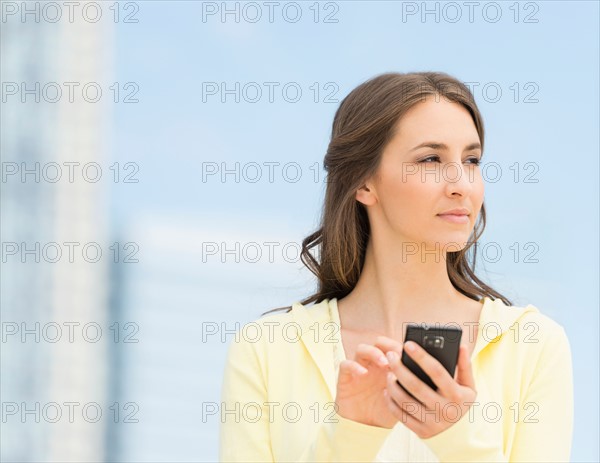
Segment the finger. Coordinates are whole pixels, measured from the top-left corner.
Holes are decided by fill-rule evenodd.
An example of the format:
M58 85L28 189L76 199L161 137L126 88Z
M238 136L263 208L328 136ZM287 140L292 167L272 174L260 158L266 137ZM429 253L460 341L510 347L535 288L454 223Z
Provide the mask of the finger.
M365 368L352 360L343 360L339 366L339 373L338 382L341 384L352 382L355 377L364 375L369 371Z
M398 379L401 384L397 387L401 389L405 387L406 391L404 391L411 400L417 401L425 406L429 410L434 408L436 401L440 400L441 396L418 377L405 365L398 359L396 355L388 353L388 356L393 357L390 359L390 369Z
M385 403L392 414L397 420L401 422L414 432L418 433L422 431L424 427L424 424L397 404L392 398L388 389L384 389L383 391Z
M402 409L414 417L420 422L423 415L423 405L416 399L412 397L398 385L396 376L390 372L387 376L386 380L388 393L394 402Z
M387 367L389 363L388 360L382 351L378 348L374 346L369 344L362 343L357 346L355 357L355 361L359 363L364 366L367 366L371 363L379 366L380 367Z
M457 374L456 381L460 384L468 387L474 390L476 389L475 382L470 361L470 357L467 346L461 344L460 347L458 363L457 368Z
M455 383L452 377L441 363L416 343L412 341L408 341L405 345L405 351L408 356L412 358L431 379L438 388L442 390L450 390Z
M384 352L391 351L389 350L394 350L398 352L402 352L402 343L397 340L382 335L377 337L375 344L375 346L379 348Z

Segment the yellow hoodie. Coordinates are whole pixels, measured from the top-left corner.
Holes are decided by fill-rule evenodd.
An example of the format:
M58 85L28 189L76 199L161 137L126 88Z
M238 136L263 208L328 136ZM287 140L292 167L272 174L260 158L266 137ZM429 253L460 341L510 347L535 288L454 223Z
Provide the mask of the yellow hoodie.
M421 439L400 421L391 429L367 425L340 417L334 408L339 363L345 358L340 333L340 322L336 299L327 299L308 308L296 301L288 313L274 313L245 324L230 342L221 392L219 461L250 462L367 462L379 461L442 462L478 462L569 461L573 424L573 388L570 344L562 326L543 314L534 306L514 307L486 297L481 311L476 342L471 358L477 392L477 396L468 413L457 417L453 425L433 437ZM448 410L446 416L454 418L455 412Z

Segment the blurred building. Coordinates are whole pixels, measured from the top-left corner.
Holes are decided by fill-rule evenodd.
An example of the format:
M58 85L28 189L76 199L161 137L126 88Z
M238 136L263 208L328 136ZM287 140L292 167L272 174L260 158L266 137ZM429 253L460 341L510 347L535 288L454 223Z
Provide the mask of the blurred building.
M2 95L1 124L1 159L2 163L1 206L2 273L1 302L2 335L0 384L3 410L0 444L2 461L103 461L105 452L106 431L111 419L107 392L110 381L107 368L110 350L108 309L110 268L107 195L110 184L106 178L94 183L80 174L82 165L96 161L102 168L105 177L108 173L110 94L97 103L85 102L79 89L87 82L98 82L104 89L110 84L112 65L112 27L110 21L90 23L76 19L72 24L64 12L60 21L50 22L34 15L3 17L0 38ZM102 258L92 264L81 257L85 243L98 243L104 252ZM99 341L91 342L98 336L92 330L84 340L82 328L87 323L97 324L103 331ZM71 103L64 82L78 82ZM68 175L69 163L78 163L72 183ZM98 404L104 414L98 421L95 416L97 405L84 409L85 404ZM64 243L74 243L72 260ZM62 176L56 181L56 167L55 162L62 170ZM69 342L69 326L73 327L73 342ZM55 91L58 86L63 91L59 99ZM19 8L26 3L11 2ZM63 254L57 261L57 249Z

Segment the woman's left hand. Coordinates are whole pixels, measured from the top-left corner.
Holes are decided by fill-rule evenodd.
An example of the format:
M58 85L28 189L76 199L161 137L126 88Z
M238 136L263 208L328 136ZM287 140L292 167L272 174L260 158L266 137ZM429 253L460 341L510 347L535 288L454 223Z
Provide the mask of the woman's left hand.
M387 353L390 371L387 378L387 387L383 390L390 412L420 437L425 439L433 436L450 427L468 412L477 395L467 345L461 344L455 378L452 377L439 361L429 354L415 342L409 341L404 344L406 352L421 368L439 388L435 391L417 377L400 361L403 347L398 341L384 336L378 336L375 346ZM397 379L415 398L411 397L397 384Z

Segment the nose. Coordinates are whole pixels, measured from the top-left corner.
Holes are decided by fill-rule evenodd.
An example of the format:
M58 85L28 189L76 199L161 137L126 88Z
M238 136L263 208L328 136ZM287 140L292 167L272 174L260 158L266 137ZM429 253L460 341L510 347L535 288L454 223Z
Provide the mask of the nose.
M456 194L463 196L468 196L473 188L473 183L476 177L476 172L472 169L469 168L458 162L449 162L443 170L442 180L445 184L446 194L449 196Z

